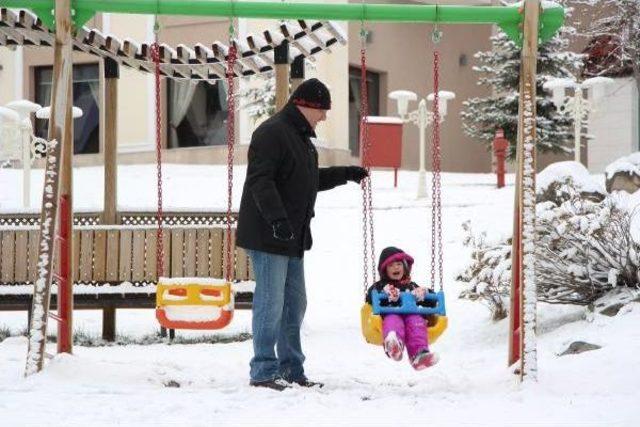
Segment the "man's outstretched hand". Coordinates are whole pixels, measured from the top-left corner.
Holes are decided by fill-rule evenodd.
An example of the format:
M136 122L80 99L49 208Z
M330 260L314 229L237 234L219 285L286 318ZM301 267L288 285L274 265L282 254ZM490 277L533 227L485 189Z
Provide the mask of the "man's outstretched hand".
M289 241L294 239L294 233L290 224L287 219L280 219L282 220L277 220L272 223L273 233L274 238L281 241Z
M358 166L346 166L345 169L345 177L347 180L359 183L366 177L369 175L366 169Z

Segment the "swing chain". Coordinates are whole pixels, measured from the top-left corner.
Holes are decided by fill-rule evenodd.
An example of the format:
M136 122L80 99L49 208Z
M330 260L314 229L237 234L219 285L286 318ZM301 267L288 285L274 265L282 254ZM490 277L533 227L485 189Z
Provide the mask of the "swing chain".
M370 141L366 124L368 113L368 96L366 54L366 40L367 32L364 26L364 21L361 21L360 37L361 41L361 79L360 102L360 128L359 141L361 152L361 159L362 165L370 175L361 181L363 208L363 221L362 225L363 241L363 260L364 280L363 284L365 296L369 285L369 268L371 268L372 281L375 281L376 276L375 257L374 226L372 204L371 171L369 154L370 152Z
M227 59L226 79L228 87L227 97L228 113L226 124L228 153L227 154L227 210L226 221L227 225L225 262L226 260L225 278L228 283L232 278L232 234L231 230L232 216L233 174L234 153L235 139L235 73L234 71L237 58L237 47L233 40L233 36L235 32L233 25L233 17L230 18L229 39L229 47Z
M433 110L432 147L432 217L431 230L432 234L431 243L431 287L434 288L436 283L436 268L439 291L443 289L443 255L442 232L442 213L441 190L441 155L440 132L440 123L441 119L439 107L439 87L440 55L437 49L434 52L433 62L434 66L433 85L434 89Z
M163 189L162 166L162 125L161 98L160 94L161 90L160 61L160 47L158 41L160 27L159 26L158 17L156 14L154 24L154 42L151 46L151 54L154 65L155 93L156 135L155 133L156 145L157 186L157 228L156 251L156 272L158 279L163 275L164 271L163 219Z

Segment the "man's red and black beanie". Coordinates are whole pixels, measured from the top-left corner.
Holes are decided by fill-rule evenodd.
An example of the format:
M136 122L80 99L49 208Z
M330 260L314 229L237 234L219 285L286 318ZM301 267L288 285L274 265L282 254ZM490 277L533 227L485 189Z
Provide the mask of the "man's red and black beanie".
M398 261L403 262L405 269L405 274L409 276L414 261L413 257L412 257L399 248L393 247L387 247L383 249L380 255L378 266L378 270L381 277L384 278L386 277L386 267L393 262Z
M293 93L290 98L290 102L296 105L309 108L327 110L331 110L331 98L330 93L326 85L316 78L312 78L301 83Z

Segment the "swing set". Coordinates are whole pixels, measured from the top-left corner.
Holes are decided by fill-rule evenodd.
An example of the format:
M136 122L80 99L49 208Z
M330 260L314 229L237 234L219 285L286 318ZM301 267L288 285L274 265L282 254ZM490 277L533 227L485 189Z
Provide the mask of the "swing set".
M66 244L60 254L58 271L52 272L52 243L54 239L72 240L71 167L72 163L71 112L72 103L71 60L73 32L98 13L210 16L228 17L230 42L234 33L233 18L341 20L360 22L362 87L360 140L363 166L370 170L368 155L369 145L366 128L367 107L365 21L435 23L433 38L435 46L440 38L439 24L496 24L513 40L523 46L520 74L520 103L514 219L512 299L509 365L520 361L520 379L536 379L535 320L535 276L533 266L535 211L535 80L538 43L546 41L558 31L564 21L564 9L555 3L527 0L511 6L471 6L344 3L332 4L197 0L1 0L0 7L30 8L55 34L55 45L51 117L49 125L49 140L60 142L51 144L47 162L47 175L53 183L60 184L59 191L44 192L42 213L39 275L35 285L26 374L43 369L44 339L49 311L50 287L54 276L59 280L59 319L65 319L64 310L71 310L73 304L62 299L65 290L67 301L72 301L71 281L67 279L71 260L71 244ZM225 284L198 286L186 279L179 283L163 283L162 195L161 124L159 84L165 63L157 39L151 47L155 69L157 126L156 138L158 188L157 227L158 320L166 325L174 325L164 311L171 305L211 305L232 313L233 299L230 289L231 273L231 198L234 144L234 67L238 57L237 47L232 41L227 51L223 53L228 87L229 117L227 121L228 169L227 241ZM435 307L422 307L405 294L399 308L381 307L382 294L375 296L373 306L365 305L361 310L363 334L369 343L380 344L380 315L395 309L405 313L420 313L430 317L428 329L432 342L445 330L447 322L443 290L439 110L439 51L435 48L433 57L434 77L434 98L432 209L431 287L438 283L438 291L427 297ZM361 182L363 202L364 286L369 286L369 268L375 279L373 216L371 179ZM233 315L227 314L222 321L205 325L211 328L224 327ZM71 352L69 341L58 350ZM60 230L56 229L60 210ZM70 331L71 325L69 320L65 327Z

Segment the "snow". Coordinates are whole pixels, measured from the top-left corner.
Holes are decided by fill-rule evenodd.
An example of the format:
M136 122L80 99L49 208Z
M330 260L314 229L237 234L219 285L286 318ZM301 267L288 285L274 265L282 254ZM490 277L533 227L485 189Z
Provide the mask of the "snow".
M540 1L541 8L545 9L558 8L562 8L562 5L557 2L547 0L544 0ZM521 0L521 1L510 4L510 6L519 8L523 6L525 2Z
M439 91L437 96L441 99L446 100L450 100L455 99L455 93L448 91ZM427 100L429 101L433 101L436 95L432 93L427 96Z
M640 152L636 152L624 157L617 159L606 167L605 171L605 175L608 180L618 173L626 173L630 175L640 175Z
M559 8L563 6L558 3L553 1L543 0L541 2L541 7L544 9Z
M51 108L50 106L46 106L36 111L36 117L39 119L49 119L51 114ZM77 118L82 117L83 114L83 110L78 107L73 106L75 107L72 107L72 116L73 118Z
M327 25L331 26L331 27L336 34L335 34L338 38L342 40L346 40L348 39L348 35L346 31L342 28L341 24L340 24L335 21L328 21L323 28L326 29Z
M80 284L74 285L74 294L129 294L133 293L144 294L155 294L156 288L155 284L135 285L129 282L124 282L116 286L105 285L99 286L87 284ZM17 285L13 286L0 286L0 295L27 295L33 293L33 285ZM237 293L240 292L253 292L255 286L255 282L251 281L232 282L232 290ZM198 283L189 281L188 284L198 284L199 283L204 285L205 281L210 281L210 284L222 284L226 283L224 280L214 279L197 278ZM58 287L54 284L51 289L51 293L55 295ZM178 279L169 279L172 281L176 280L175 284L180 283L187 283ZM168 284L167 279L163 279L163 284Z
M4 122L11 123L15 123L20 121L20 117L18 113L15 111L9 108L0 106L0 124L3 124Z
M533 112L535 106L530 82L526 81L524 85L524 126L522 130L524 154L522 180L522 241L521 245L522 255L522 279L523 295L522 308L523 312L521 329L522 351L522 369L523 379L528 381L537 380L537 351L536 338L537 308L537 289L535 273L535 243L536 239L535 228L535 192L536 194L534 164L535 160L534 135L535 119Z
M548 166L537 175L537 192L544 192L553 182L562 182L567 178L571 178L576 188L582 192L590 192L604 194L605 190L601 182L595 179L589 172L584 165L578 162L572 161L555 162Z
M44 181L44 199L46 208L42 213L42 222L40 228L41 235L39 261L37 265L38 276L35 283L33 296L33 314L29 334L29 342L25 375L35 374L43 365L43 350L46 345L44 341L46 331L49 302L45 297L47 293L47 284L51 282L51 272L53 256L50 252L51 247L56 230L56 225L53 221L53 199L58 198L58 191L54 191L54 187L57 181L58 168L57 157L52 154L47 158L47 168L44 172L46 177ZM57 145L57 141L52 139L51 144L52 150Z
M19 113L23 117L29 117L30 113L38 110L42 107L40 105L27 100L18 100L10 102L5 106L14 110Z
M606 167L605 172L608 179L612 177L618 173L625 173L630 175L634 174L639 176L639 171L637 166L623 158L622 159L618 159L613 162Z
M196 306L186 305L184 306L168 306L164 307L164 310L168 319L174 321L208 322L219 318L223 309L230 311L232 307L202 306Z
M600 76L596 76L598 77L594 77L584 80L581 86L589 88L593 86L603 85L601 86L609 85L614 83L614 80L612 78Z
M385 116L367 116L366 118L366 122L370 124L403 124L404 122L401 118L397 117Z
M177 278L173 278L161 277L160 282L165 285L184 285L186 284L200 286L223 285L227 283L224 279L210 278L186 277Z
M575 87L576 83L574 79L570 78L552 78L543 84L543 88L549 90L569 88Z
M42 373L24 379L27 338L13 337L0 342L0 418L2 425L102 426L239 425L301 426L314 425L348 426L361 425L508 426L519 425L637 425L637 389L640 378L640 303L629 303L617 316L610 318L596 313L591 321L582 307L538 304L538 382L518 386L512 368L506 367L508 320L493 323L484 305L456 297L462 287L453 278L469 262L470 249L463 246L462 222L470 219L476 231L486 230L488 239L511 233L513 213L513 175L507 177L508 186L498 191L493 174L442 174L445 290L450 327L432 348L441 356L438 365L417 373L405 361L394 362L385 357L381 348L366 344L360 335L359 312L362 302L361 192L353 183L319 194L313 226L314 248L305 256L308 305L302 336L308 377L327 384L320 390L296 388L280 393L248 386L248 364L252 354L252 341L211 344L187 344L120 345L96 347L75 346L73 355L59 355L50 360ZM415 172L399 171L399 188L393 189L393 172L373 172L377 251L388 245L396 245L416 257L413 278L420 284L428 284L430 239L429 200L415 200L418 176ZM196 209L224 208L225 192L218 189L225 176L225 167L164 165L166 206ZM119 166L119 206L154 209L154 166ZM102 197L102 173L99 168L82 168L75 170L74 199L84 210L100 208ZM138 338L158 330L153 310L118 310L118 333ZM75 330L100 336L101 311L75 311ZM248 311L236 310L229 328L208 335L217 336L251 331L251 317ZM0 312L0 327L18 331L27 327L25 312ZM576 339L600 345L601 349L576 355L558 356ZM16 209L22 201L12 185L1 189L6 208ZM245 167L235 166L234 205L237 209ZM15 171L2 169L0 181L10 183L21 180ZM172 380L180 384L180 388L167 387ZM48 352L55 353L55 344L48 344ZM177 331L181 337L195 332Z

